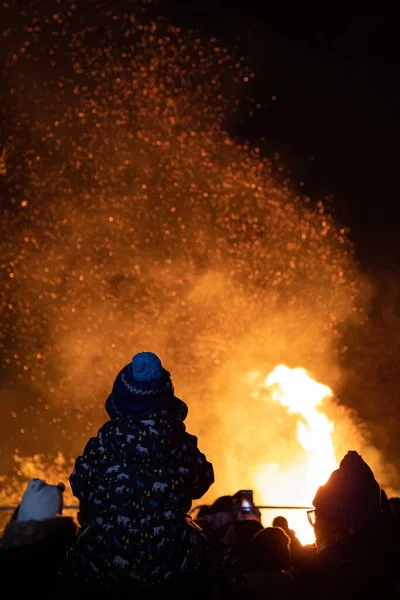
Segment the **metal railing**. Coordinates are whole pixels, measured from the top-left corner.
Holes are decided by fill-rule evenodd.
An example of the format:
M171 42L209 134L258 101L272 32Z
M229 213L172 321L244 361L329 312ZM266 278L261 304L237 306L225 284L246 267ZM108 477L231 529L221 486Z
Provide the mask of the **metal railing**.
M17 508L17 506L0 506L0 511L15 511ZM79 506L77 505L64 505L63 508L63 510L79 510Z
M257 505L253 508L265 510L271 509L269 510L313 510L313 507L307 506L295 506L261 505ZM17 508L17 506L0 506L0 511L15 511ZM79 505L64 505L62 510L79 510ZM203 507L203 505L198 506L194 506L190 512L194 511Z
M252 508L260 510L306 510L304 511L314 510L314 507L306 506L294 506L272 505L256 505ZM210 505L197 505L192 507L189 513L191 515L200 509L208 507Z
M313 507L305 506L282 506L262 505L258 505L254 507L257 509L264 509L283 510L313 510Z

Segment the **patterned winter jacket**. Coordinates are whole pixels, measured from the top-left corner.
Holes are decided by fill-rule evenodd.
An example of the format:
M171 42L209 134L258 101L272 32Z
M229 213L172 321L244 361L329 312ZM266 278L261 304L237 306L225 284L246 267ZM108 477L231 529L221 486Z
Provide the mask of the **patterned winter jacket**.
M213 468L197 447L197 438L188 434L182 421L164 412L148 412L141 420L125 417L109 421L99 431L97 437L90 439L82 456L77 459L70 481L75 496L80 500L82 509L81 520L83 531L76 542L68 551L62 572L71 573L88 581L96 580L103 584L115 582L135 581L144 586L158 584L164 581L173 582L182 581L198 568L207 546L204 536L189 526L185 517L193 499L200 498L214 481Z

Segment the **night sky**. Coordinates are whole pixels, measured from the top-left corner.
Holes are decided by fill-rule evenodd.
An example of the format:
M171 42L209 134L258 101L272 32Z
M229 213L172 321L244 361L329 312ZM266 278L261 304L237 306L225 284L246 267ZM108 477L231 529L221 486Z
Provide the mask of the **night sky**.
M338 219L351 228L351 235L357 255L363 266L379 277L383 269L395 274L399 266L398 210L397 206L400 115L398 108L400 87L396 21L388 3L381 9L356 2L342 7L335 2L265 2L234 3L223 0L188 0L184 2L171 2L167 0L160 3L162 13L184 27L200 27L231 45L236 42L241 54L247 57L256 74L249 87L249 94L259 102L268 103L267 109L244 121L230 124L232 133L251 141L266 136L268 153L277 151L291 172L293 181L304 181L304 191L314 198L333 195L333 205Z

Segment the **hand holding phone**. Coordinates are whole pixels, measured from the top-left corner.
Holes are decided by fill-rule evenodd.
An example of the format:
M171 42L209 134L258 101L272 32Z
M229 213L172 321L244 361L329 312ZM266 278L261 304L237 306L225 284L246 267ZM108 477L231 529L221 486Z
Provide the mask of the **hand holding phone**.
M234 504L234 510L236 514L236 520L260 520L260 514L257 508L255 507L253 497L253 490L241 490L233 496Z

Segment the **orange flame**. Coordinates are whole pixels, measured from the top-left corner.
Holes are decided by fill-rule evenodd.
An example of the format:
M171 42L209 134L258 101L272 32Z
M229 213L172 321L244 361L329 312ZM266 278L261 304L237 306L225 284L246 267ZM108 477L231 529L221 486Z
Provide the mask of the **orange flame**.
M304 450L304 454L299 456L287 470L279 473L274 465L261 468L257 476L257 487L263 502L272 504L312 506L312 501L318 487L326 481L330 474L336 467L336 462L332 434L334 426L319 409L325 399L332 397L332 389L314 380L301 368L292 369L280 364L265 379L264 385L271 399L278 402L292 414L300 415L297 425L297 439ZM294 526L297 534L302 543L311 543L314 539L313 530L309 525L304 511L279 511L287 517L290 525Z

